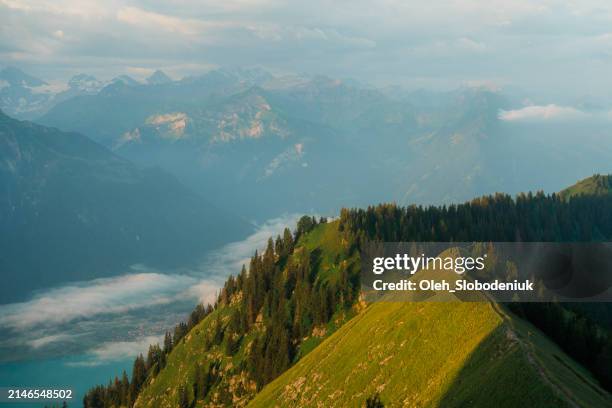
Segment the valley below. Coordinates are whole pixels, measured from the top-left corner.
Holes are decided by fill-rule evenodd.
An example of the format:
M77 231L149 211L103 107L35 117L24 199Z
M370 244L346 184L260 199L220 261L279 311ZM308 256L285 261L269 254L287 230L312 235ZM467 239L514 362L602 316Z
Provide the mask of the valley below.
M79 406L86 392L95 384L104 382L125 370L130 375L134 358L148 349L149 345L161 342L165 333L187 317L198 302L212 302L228 276L237 273L254 251L264 249L268 238L295 224L298 215L288 215L271 219L259 225L254 232L240 241L231 242L200 257L197 267L161 271L142 265L134 265L126 274L87 281L65 283L59 286L39 290L31 294L24 302L0 304L0 384L37 386L42 385L73 388L75 392L75 401L69 405ZM39 407L40 404L26 404L22 407Z

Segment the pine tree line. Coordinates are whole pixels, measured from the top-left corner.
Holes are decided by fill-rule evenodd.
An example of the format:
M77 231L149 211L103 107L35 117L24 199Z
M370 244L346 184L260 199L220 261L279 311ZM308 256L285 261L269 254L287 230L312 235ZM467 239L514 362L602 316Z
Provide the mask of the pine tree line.
M607 241L612 238L612 195L580 195L566 200L558 194L546 195L540 192L536 194L521 194L514 198L504 194L482 197L464 204L438 207L400 207L393 204L387 204L361 209L341 210L340 228L345 234L354 238L355 245L359 246L368 241L419 241L460 242L464 241L485 242L521 241L528 242L580 242ZM511 310L543 331L571 356L590 370L607 390L612 391L612 336L606 324L597 324L587 313L588 308L578 308L568 304L548 303L510 304ZM611 307L607 303L601 307Z
M357 272L340 262L339 279L327 282L319 279L315 273L321 256L318 250L309 251L296 243L325 219L302 217L294 233L287 229L274 240L270 239L263 253L256 253L238 275L228 278L214 305L196 307L187 322L177 325L172 334L167 332L162 349L152 345L146 359L141 355L135 360L131 381L125 375L106 386L94 387L85 398L85 407L132 406L143 384L162 369L171 350L196 325L219 308L231 309L229 318L225 324L218 314L210 324L210 330L202 347L204 351L219 345L229 357L242 349L247 358L239 369L247 372L259 389L282 373L294 363L302 340L311 333L314 327L329 322L336 312L350 307L358 299L359 277ZM347 258L366 241L457 241L597 241L612 238L612 196L579 196L568 200L554 194L528 193L513 198L504 194L482 197L460 205L422 207L418 206L402 207L392 204L384 204L364 209L342 209L338 227L349 248L343 255ZM555 333L572 330L573 340L564 347L568 353L594 371L603 385L609 384L605 372L598 373L594 367L604 365L610 355L609 334L599 326L596 331L581 320L583 314L573 311L574 321L550 318L537 320L539 314L535 308L547 306L522 305L520 315L533 322L556 341ZM211 390L218 389L221 400L231 406L231 394L221 383L222 375L213 363L195 368L196 380L191 384L184 384L179 391L177 405L188 406L210 398ZM578 348L573 352L570 345L581 341L591 346ZM255 335L247 350L244 338L250 333ZM586 348L597 350L596 355L585 353Z
M396 242L404 241L427 242L509 242L513 241L534 242L583 242L608 240L612 235L612 196L580 196L567 200L556 194L548 195L540 192L535 194L530 193L518 195L515 199L505 194L486 196L458 205L424 207L420 206L400 207L394 204L384 204L364 209L342 209L340 220L340 228L354 235L358 245L365 240Z
M113 407L132 407L147 379L155 377L165 366L168 355L194 326L221 307L231 311L227 323L223 322L218 312L213 318L203 344L202 352L219 345L229 357L235 354L244 346L243 341L248 333L257 332L247 351L246 358L242 367L255 382L259 389L282 373L294 363L298 349L304 337L309 335L315 326L327 324L335 313L351 307L358 295L359 285L357 270L349 270L347 263L340 263L339 278L331 283L318 280L315 271L320 261L320 251L310 251L303 247L296 248L296 242L319 224L328 222L325 218L317 219L305 215L299 220L295 233L286 228L282 235L269 240L263 253L256 252L250 260L248 269L244 266L239 274L228 278L220 292L214 305L198 305L191 314L187 322L178 324L172 333L166 333L162 347L151 344L146 359L141 355L135 359L130 380L124 371L121 379L116 378L107 385L92 388L84 399L84 408ZM192 406L196 401L209 399L211 390L216 388L219 392L221 401L231 405L231 396L220 380L219 363L214 362L204 366L196 365L194 369L196 380L191 384L184 384L178 392L177 406Z
M198 304L191 313L187 322L182 322L176 325L172 333L166 332L162 348L159 344L150 345L146 358L142 355L137 356L133 362L131 380L124 369L121 378L116 377L106 385L98 385L89 390L83 400L83 408L126 407L132 407L146 380L151 377L155 377L165 366L167 357L175 345L179 343L187 333L214 310L215 306Z

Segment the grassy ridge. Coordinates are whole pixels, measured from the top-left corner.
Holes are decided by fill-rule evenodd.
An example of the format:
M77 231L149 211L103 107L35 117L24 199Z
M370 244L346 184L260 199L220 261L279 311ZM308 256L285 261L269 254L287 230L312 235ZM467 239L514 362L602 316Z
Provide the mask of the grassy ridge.
M198 398L194 406L244 406L257 392L256 382L250 377L246 368L246 360L254 339L263 329L262 324L257 324L241 339L239 350L233 355L229 355L225 349L226 341L220 344L211 344L207 340L214 336L215 327L219 324L223 327L227 326L231 316L242 300L239 293L226 307L222 305L196 325L173 349L168 356L166 366L155 376L148 379L136 402L135 407L170 407L177 406L181 387L187 391L189 401L193 400L192 384L195 380L197 370L207 371L215 365L215 378L212 382L211 390L204 399ZM357 254L347 258L347 248L342 243L337 221L318 225L313 230L301 237L289 262L298 262L302 251L318 252L318 263L311 265L317 277L317 281L325 282L338 280L341 263L354 264L359 261ZM353 316L351 311L341 310L336 313L327 325L315 328L311 334L303 338L298 348L295 359L298 360L317 347L322 341Z
M586 178L571 186L563 190L559 194L566 200L572 197L583 195L604 195L612 193L612 175L593 175L593 176Z
M231 307L217 309L203 320L182 340L174 347L168 358L166 367L155 377L149 379L147 385L141 392L134 406L139 407L169 407L176 406L179 398L179 391L182 386L193 396L190 385L194 382L196 368L207 368L216 362L220 362L220 370L223 374L222 384L217 384L216 388L226 387L237 394L244 394L245 398L239 398L234 401L238 405L244 405L248 399L248 395L254 393L255 385L249 378L242 375L240 371L235 369L243 357L243 350L235 356L228 356L220 346L215 345L208 349L204 349L205 338L211 335L218 318L225 324L229 318ZM216 395L212 395L208 402L221 400L221 395L216 391Z
M168 358L166 367L155 377L149 378L136 403L135 407L173 407L178 405L181 389L187 390L189 402L193 400L192 386L197 371L214 367L215 379L207 396L196 400L195 406L332 406L363 406L366 398L379 393L386 406L521 406L544 407L574 406L597 407L612 406L609 395L600 388L587 371L573 361L529 324L510 315L498 306L487 303L436 303L376 302L357 314L358 307L351 313L337 313L329 323L302 339L295 357L296 364L258 393L255 382L248 375L244 365L253 340L262 328L255 325L241 342L238 352L233 355L226 354L224 344L204 346L218 324L225 326L241 300L239 293L229 305L220 307L198 324L174 348ZM357 253L349 258L336 221L319 225L301 238L292 256L298 257L302 251L318 252L317 263L311 265L319 281L330 282L337 280L342 262L356 265L359 261Z
M534 407L585 406L610 406L611 402L605 393L595 386L589 375L527 324L511 320L489 303L398 303L379 302L369 306L364 312L349 322L297 364L263 389L249 405L253 407L288 406L363 406L365 399L378 392L386 406L530 406Z

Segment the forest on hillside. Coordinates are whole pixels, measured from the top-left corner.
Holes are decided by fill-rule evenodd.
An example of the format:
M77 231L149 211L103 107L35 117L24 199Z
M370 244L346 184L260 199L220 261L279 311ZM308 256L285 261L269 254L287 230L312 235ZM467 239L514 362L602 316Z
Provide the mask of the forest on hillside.
M394 204L383 204L365 209L343 209L337 222L304 216L293 233L286 229L283 235L269 240L266 250L253 256L248 268L243 267L239 274L228 278L214 305L197 306L186 323L179 324L172 333L167 333L163 346L152 345L146 357L141 355L135 360L131 378L125 374L90 390L84 400L85 407L139 406L139 394L165 369L170 353L202 322L207 328L200 350L206 358L202 361L184 362L193 364L193 382L181 383L176 404L181 407L212 403L229 406L238 401L247 401L266 384L281 374L303 356L305 341L314 331L333 320L346 321L359 303L359 264L356 260L361 246L370 241L517 241L582 242L608 240L612 237L612 195L597 196L581 195L567 199L555 194L529 193L513 197L501 194L483 197L459 205L423 207L419 206L401 207ZM612 338L609 325L595 316L588 307L545 303L513 305L512 311L533 323L596 376L604 388L612 390ZM219 358L220 351L240 364L232 365L231 372L243 374L248 379L239 386L230 386L227 369ZM323 245L310 245L309 238L322 228L334 228L338 234ZM320 268L323 258L335 268Z

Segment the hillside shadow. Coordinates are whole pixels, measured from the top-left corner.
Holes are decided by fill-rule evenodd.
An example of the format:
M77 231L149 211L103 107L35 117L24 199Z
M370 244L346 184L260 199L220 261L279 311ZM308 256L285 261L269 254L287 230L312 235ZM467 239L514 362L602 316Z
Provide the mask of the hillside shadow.
M541 334L526 330L526 335L534 337L526 340L522 331L510 330L506 324L502 324L488 335L471 354L440 401L439 407L541 407L578 406L610 406L611 401L609 395L579 374L573 362ZM544 348L534 357L534 347ZM525 325L521 321L518 325Z

